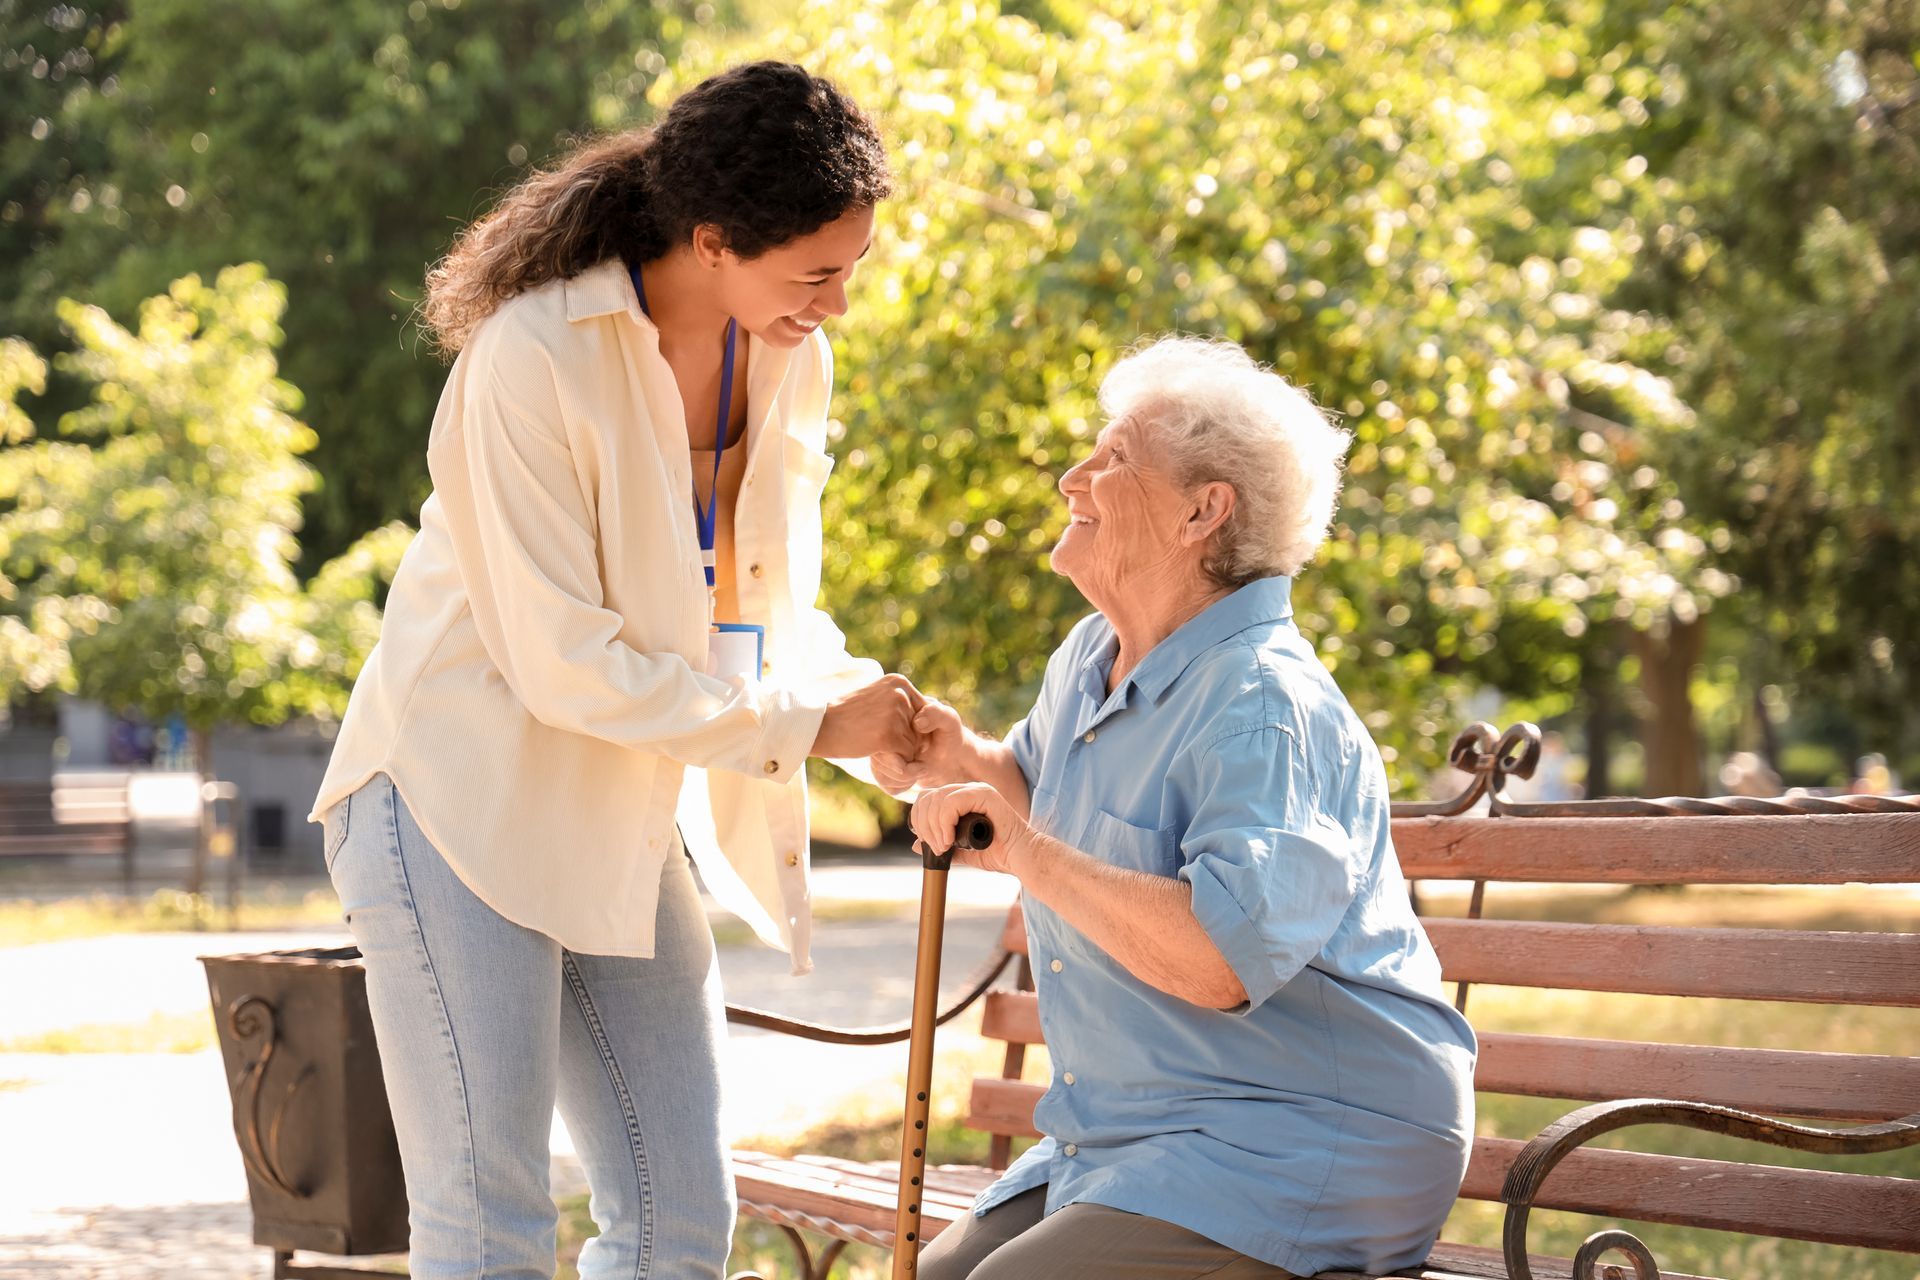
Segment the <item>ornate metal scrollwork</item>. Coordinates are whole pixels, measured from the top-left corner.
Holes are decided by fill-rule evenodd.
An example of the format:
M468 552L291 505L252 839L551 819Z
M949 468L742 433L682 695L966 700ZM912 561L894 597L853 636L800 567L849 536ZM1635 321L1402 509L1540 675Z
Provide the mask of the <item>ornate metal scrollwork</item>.
M234 1038L244 1047L251 1041L260 1041L256 1058L243 1065L233 1085L236 1132L245 1166L254 1177L290 1197L305 1198L309 1192L287 1178L281 1168L279 1153L282 1126L293 1098L312 1074L311 1064L305 1065L287 1086L263 1133L261 1113L264 1077L278 1046L276 1009L272 1003L260 995L246 995L235 1000L226 1012Z
M1602 1257L1609 1252L1618 1251L1626 1254L1632 1262L1635 1280L1661 1280L1659 1268L1648 1247L1631 1233L1617 1229L1598 1232L1587 1238L1576 1253L1572 1264L1572 1280L1615 1280L1617 1268L1609 1266L1607 1275L1601 1276L1596 1271Z
M1520 1152L1510 1169L1499 1198L1508 1206L1503 1235L1503 1249L1510 1280L1534 1280L1525 1246L1528 1218L1547 1175L1566 1157L1593 1138L1618 1129L1649 1124L1670 1124L1802 1151L1841 1155L1871 1154L1920 1145L1920 1113L1885 1123L1836 1129L1785 1122L1751 1112L1703 1103L1650 1099L1628 1099L1580 1107L1548 1126ZM1625 1231L1606 1231L1589 1238L1577 1256L1573 1280L1595 1280L1600 1256L1616 1248L1634 1259L1637 1280L1658 1280L1659 1271L1647 1246Z
M1452 798L1433 802L1397 802L1391 807L1394 818L1439 817L1463 815L1485 797L1490 817L1605 817L1786 815L1920 812L1920 797L1871 795L1790 795L1767 798L1736 796L1710 797L1611 798L1536 802L1515 800L1505 793L1508 779L1531 779L1541 757L1541 732L1537 725L1522 720L1501 733L1485 721L1471 724L1455 738L1449 753L1450 764L1471 776L1466 787Z

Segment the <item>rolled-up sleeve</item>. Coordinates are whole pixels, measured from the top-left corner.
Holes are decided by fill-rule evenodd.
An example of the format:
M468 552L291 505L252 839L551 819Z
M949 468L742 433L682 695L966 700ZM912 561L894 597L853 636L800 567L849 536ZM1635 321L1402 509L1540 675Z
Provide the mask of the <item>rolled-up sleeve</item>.
M818 732L825 704L784 687L720 681L695 670L678 654L641 652L620 639L624 619L604 604L595 526L551 393L537 374L517 371L509 388L488 368L470 374L461 415L429 446L429 468L482 643L505 681L534 717L553 727L668 756L688 765L730 770L781 782L799 771Z
M1360 865L1344 828L1318 811L1301 742L1286 728L1271 726L1234 733L1192 753L1181 770L1185 787L1191 791L1192 818L1182 836L1180 878L1193 886L1192 911L1244 987L1248 1002L1233 1012L1245 1013L1258 1006L1321 954L1354 902Z

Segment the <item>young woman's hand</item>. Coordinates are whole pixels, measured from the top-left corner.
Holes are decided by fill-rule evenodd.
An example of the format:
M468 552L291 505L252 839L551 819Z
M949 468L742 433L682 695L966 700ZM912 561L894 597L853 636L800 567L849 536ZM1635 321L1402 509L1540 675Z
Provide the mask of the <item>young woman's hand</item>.
M937 699L922 695L923 703L915 717L914 725L918 740L915 752L910 757L890 752L876 753L871 762L875 779L887 791L898 793L915 786L929 787L971 780L964 771L961 758L966 736L965 724L954 709Z
M993 825L994 839L986 850L954 850L955 863L1018 876L1017 862L1029 851L1035 833L1027 821L993 787L977 782L935 788L922 793L915 801L910 819L913 831L928 848L938 851L952 847L961 817L975 813L984 817Z
M900 675L888 675L833 702L828 706L810 754L839 760L872 756L878 753L889 753L910 759L918 754L919 736L913 720L925 701L910 681Z

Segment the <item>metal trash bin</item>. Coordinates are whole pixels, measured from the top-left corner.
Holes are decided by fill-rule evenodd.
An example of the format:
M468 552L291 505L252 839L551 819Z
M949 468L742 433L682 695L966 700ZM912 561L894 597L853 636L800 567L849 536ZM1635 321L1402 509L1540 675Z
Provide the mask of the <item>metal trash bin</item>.
M295 1250L350 1256L404 1252L408 1245L408 1206L405 1185L366 999L365 972L358 948L349 946L200 957L205 968L233 1104L234 1130L246 1168L256 1243L275 1250L275 1277L326 1277L374 1273L333 1266L298 1267L290 1261Z

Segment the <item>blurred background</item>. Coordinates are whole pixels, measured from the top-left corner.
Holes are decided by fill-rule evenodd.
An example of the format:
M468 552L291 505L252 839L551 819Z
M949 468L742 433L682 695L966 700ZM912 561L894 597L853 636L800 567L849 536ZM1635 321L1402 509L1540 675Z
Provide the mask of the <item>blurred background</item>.
M1331 546L1296 589L1301 624L1386 749L1398 795L1424 794L1455 729L1475 715L1545 722L1565 756L1540 785L1588 795L1897 786L1920 774L1914 655L1920 642L1920 73L1913 3L1303 3L717 4L167 0L63 5L10 0L0 16L0 387L8 444L0 462L0 686L13 705L4 768L170 766L236 781L242 841L314 856L304 806L427 486L423 446L444 372L412 322L425 268L491 199L580 134L644 123L677 89L744 57L791 57L837 79L882 119L901 179L835 342L839 363L823 599L860 648L998 730L1024 713L1046 656L1086 606L1046 565L1063 514L1053 484L1099 427L1093 392L1114 355L1142 335L1175 330L1231 337L1308 389L1355 431L1348 490Z
M0 0L0 854L0 943L146 928L334 922L306 809L427 485L423 446L445 371L413 323L425 269L494 198L581 135L644 123L680 89L737 60L782 56L836 79L882 122L900 179L839 325L823 598L853 645L999 732L1025 713L1048 655L1087 606L1047 565L1063 516L1054 480L1091 446L1101 374L1139 336L1175 330L1230 337L1307 389L1355 432L1346 493L1328 549L1296 582L1298 621L1384 748L1397 797L1446 794L1445 747L1468 720L1536 719L1550 731L1534 797L1907 790L1920 775L1920 15L1914 0L1432 0L648 3L643 0ZM822 774L822 835L869 846L899 820L881 799ZM94 885L126 889L117 906L69 905Z

